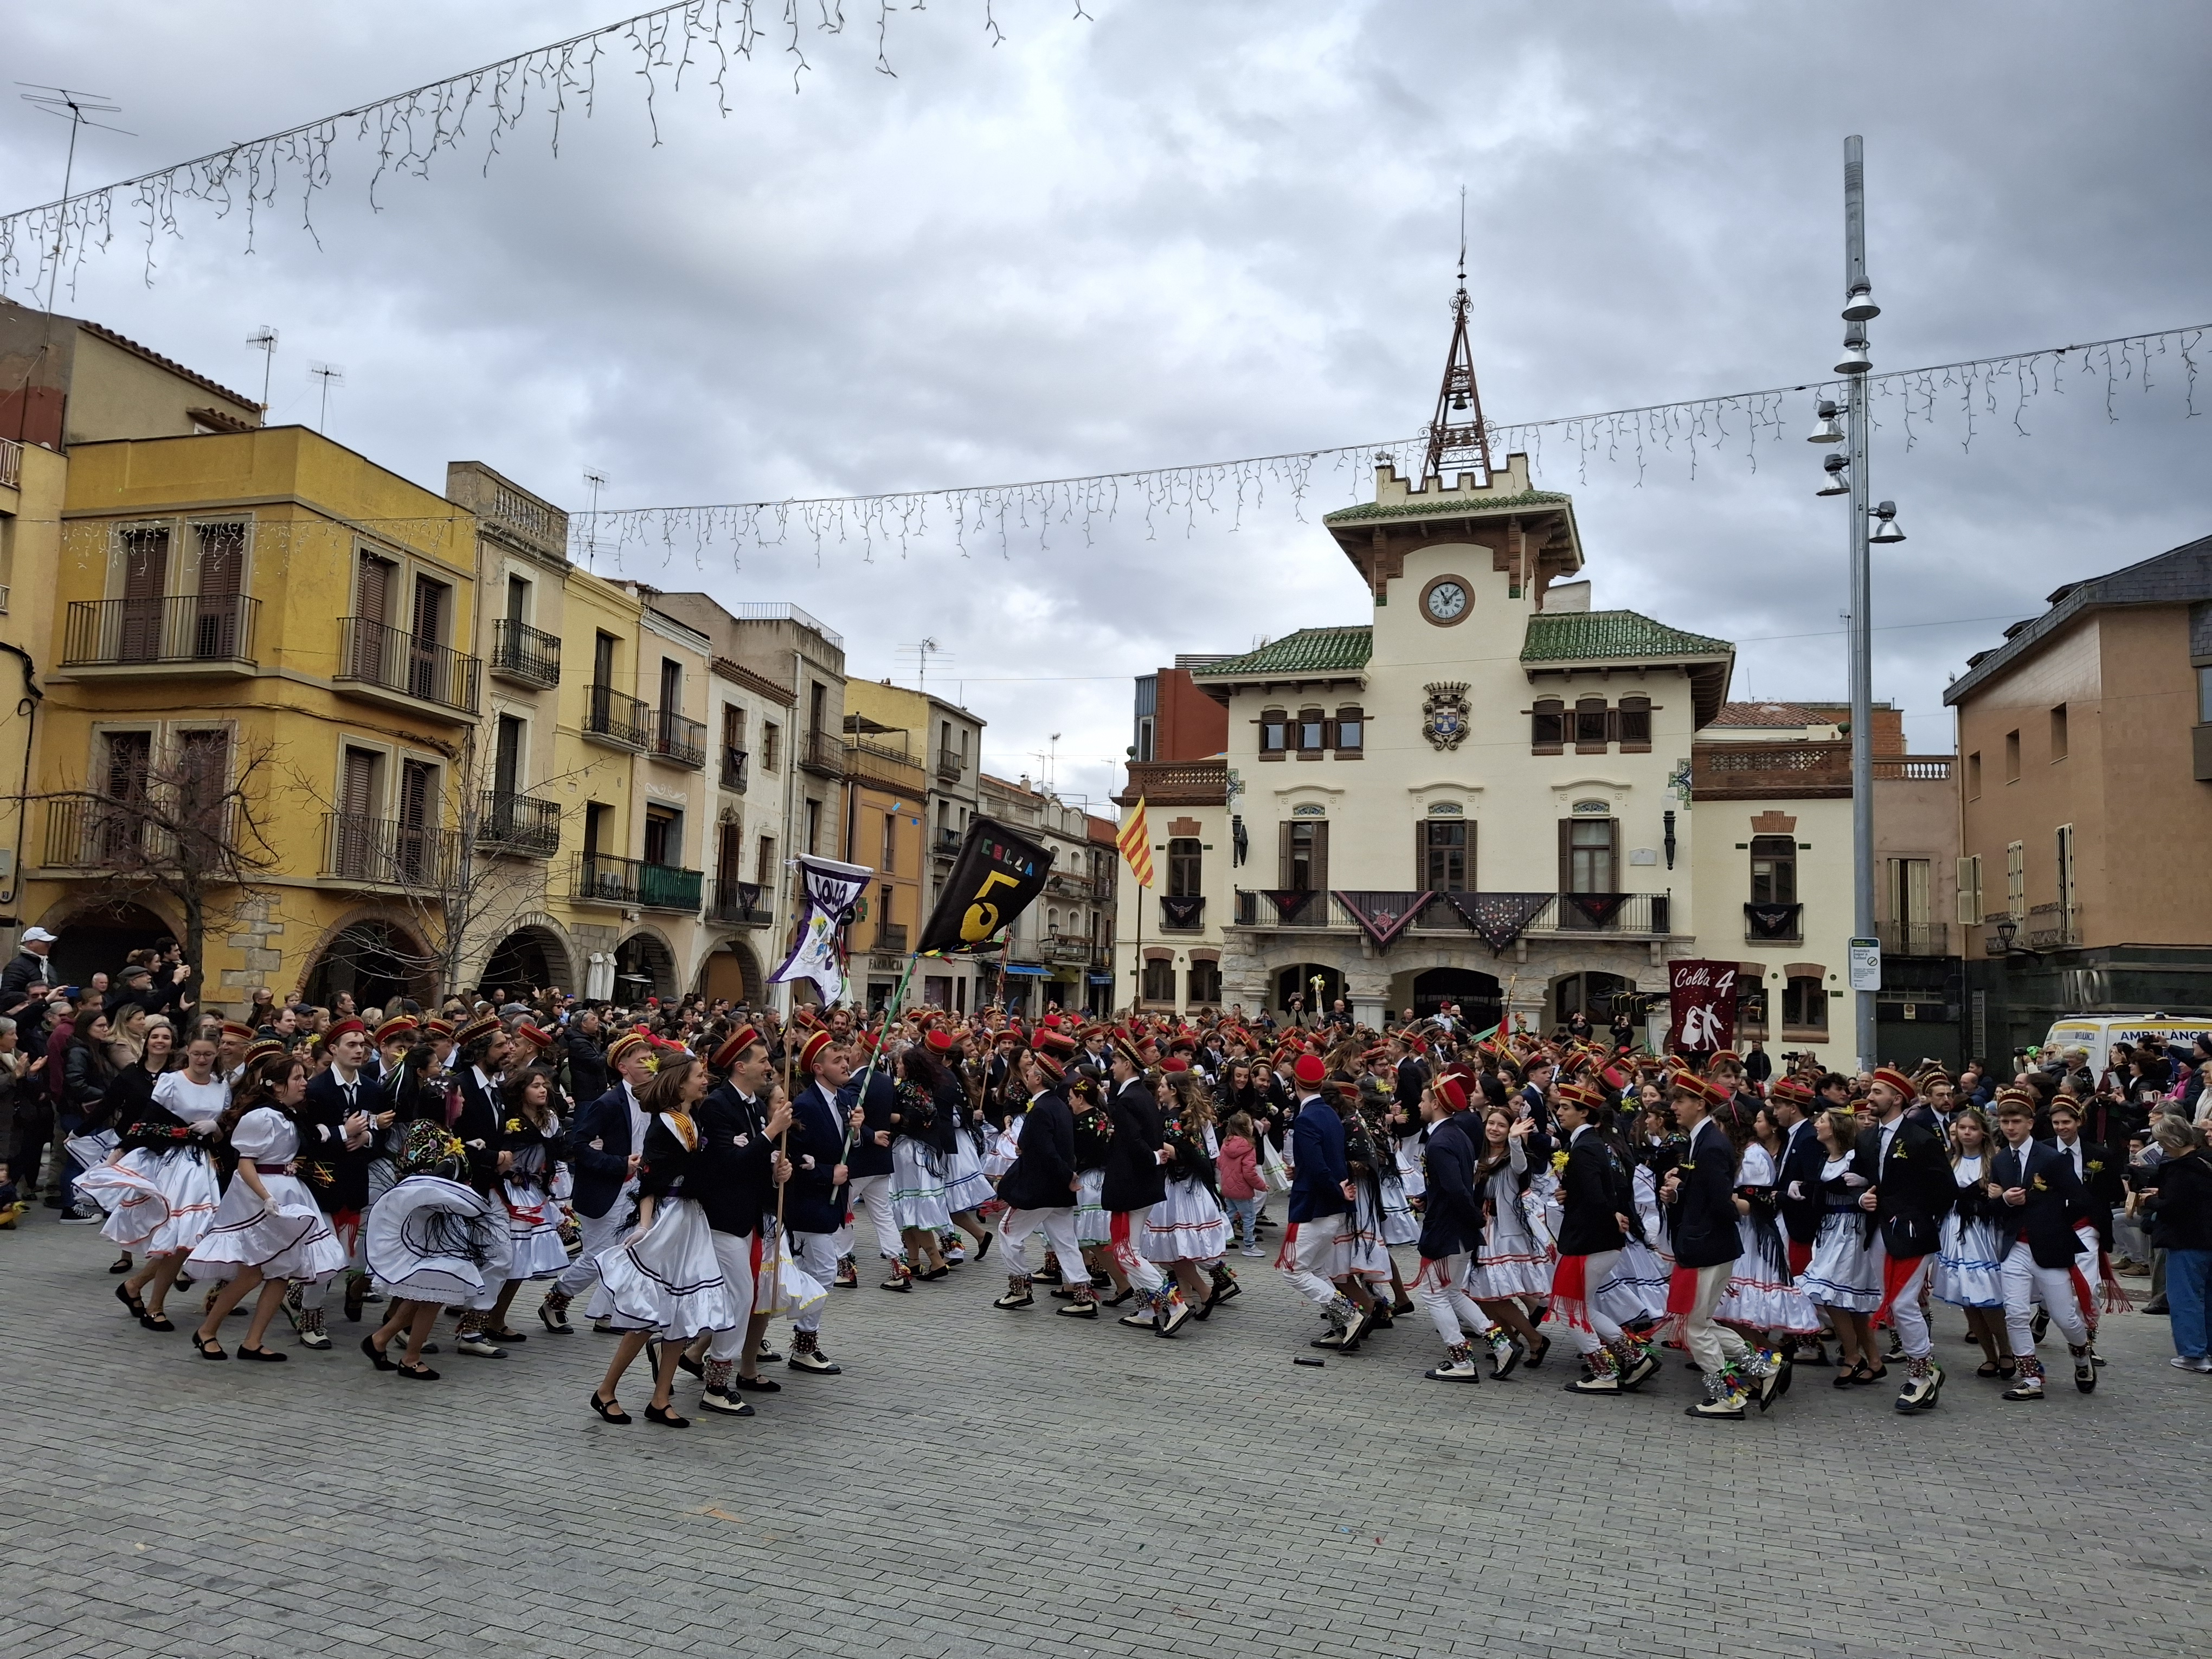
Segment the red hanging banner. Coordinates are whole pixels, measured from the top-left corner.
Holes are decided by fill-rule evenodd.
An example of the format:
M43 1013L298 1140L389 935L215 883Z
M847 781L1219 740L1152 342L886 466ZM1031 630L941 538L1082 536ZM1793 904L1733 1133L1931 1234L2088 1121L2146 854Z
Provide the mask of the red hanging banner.
M1668 963L1671 1019L1666 1044L1671 1051L1705 1055L1732 1046L1736 1020L1738 963L1727 961L1679 960Z

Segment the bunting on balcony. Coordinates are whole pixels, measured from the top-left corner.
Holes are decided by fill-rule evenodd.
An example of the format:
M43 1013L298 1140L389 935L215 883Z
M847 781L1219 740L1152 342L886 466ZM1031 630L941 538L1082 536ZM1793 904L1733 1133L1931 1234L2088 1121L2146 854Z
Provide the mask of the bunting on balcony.
M841 937L874 872L869 868L802 854L798 860L806 903L797 940L789 956L770 977L772 983L810 980L823 1006L840 1000L846 989Z
M1274 908L1280 921L1286 926L1297 922L1310 903L1317 895L1316 890L1261 890Z
M740 882L734 884L742 913L749 917L760 912L764 887L761 884Z
M1620 893L1574 893L1565 896L1592 928L1603 928L1610 923L1627 901L1629 895Z
M1204 901L1202 896L1162 896L1160 902L1163 929L1187 931L1199 928L1201 925Z
M1522 932L1553 899L1550 892L1452 892L1441 895L1474 932L1498 955L1515 943Z
M1361 890L1336 890L1334 896L1344 903L1378 951L1383 950L1421 914L1435 894L1429 890L1395 891Z
M1746 903L1745 911L1750 938L1755 940L1780 942L1795 940L1799 936L1802 903Z

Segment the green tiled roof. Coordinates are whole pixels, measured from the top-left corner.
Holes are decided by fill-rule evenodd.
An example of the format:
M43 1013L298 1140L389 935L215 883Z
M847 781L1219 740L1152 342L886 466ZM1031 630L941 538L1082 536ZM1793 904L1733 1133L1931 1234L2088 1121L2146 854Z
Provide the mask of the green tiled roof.
M1372 628L1365 625L1303 629L1249 653L1191 670L1194 678L1203 679L1215 677L1355 672L1365 667L1372 650Z
M1369 501L1325 514L1323 523L1330 526L1376 519L1432 514L1470 514L1566 503L1571 500L1567 495L1532 489L1512 495L1474 497L1454 496L1436 500L1418 500L1392 504Z
M1533 615L1528 620L1521 659L1524 662L1584 660L1723 654L1733 650L1729 641L1680 631L1628 610Z

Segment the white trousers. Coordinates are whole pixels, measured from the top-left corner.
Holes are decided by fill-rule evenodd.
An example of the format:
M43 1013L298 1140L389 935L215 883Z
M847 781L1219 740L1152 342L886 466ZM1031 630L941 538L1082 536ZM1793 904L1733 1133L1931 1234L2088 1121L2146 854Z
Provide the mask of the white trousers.
M748 1310L753 1307L755 1277L751 1257L757 1235L734 1235L714 1230L709 1235L719 1266L738 1308ZM735 1360L743 1357L747 1345L748 1319L741 1318L733 1326L713 1332L708 1354L714 1360Z
M870 1219L880 1257L896 1259L902 1254L902 1244L895 1218L891 1198L892 1176L885 1174L854 1178L849 1185L848 1217L865 1210ZM836 1236L840 1257L854 1254L855 1228L849 1218Z
M1465 1342L1468 1331L1486 1332L1491 1322L1462 1287L1471 1264L1471 1253L1460 1252L1434 1261L1425 1258L1413 1287L1439 1336L1449 1348Z
M1077 1238L1073 1206L1039 1210L1007 1210L1001 1221L1002 1247L1010 1275L1029 1275L1035 1271L1029 1258L1029 1240L1033 1234L1042 1231L1050 1249L1057 1255L1066 1282L1070 1287L1087 1285L1087 1271Z
M1314 1220L1289 1223L1291 1236L1285 1239L1277 1265L1285 1280L1304 1297L1322 1308L1333 1308L1344 1298L1323 1269L1331 1264L1339 1229L1338 1217L1324 1217Z
M2001 1277L2010 1350L2015 1358L2032 1357L2036 1352L2033 1330L2033 1309L2038 1299L2071 1346L2083 1346L2090 1340L2069 1269L2045 1267L2035 1264L2029 1244L2024 1238L2015 1243L2002 1265Z
M1593 1291L1612 1276L1621 1252L1613 1250L1590 1254L1585 1259L1585 1289L1584 1308L1590 1330L1572 1323L1567 1325L1567 1336L1578 1354L1596 1352L1601 1345L1619 1340L1624 1335L1621 1327L1599 1307Z
M1697 1268L1693 1305L1683 1320L1682 1340L1691 1358L1707 1376L1717 1376L1726 1364L1745 1358L1750 1351L1743 1339L1734 1331L1716 1322L1713 1316L1735 1270L1735 1261Z
M1131 1285L1147 1300L1163 1287L1167 1277L1159 1266L1142 1255L1139 1245L1145 1236L1153 1206L1146 1206L1127 1212L1127 1241L1109 1247L1115 1261Z
M838 1242L842 1233L817 1234L793 1231L789 1236L793 1261L801 1270L828 1290L834 1286L841 1255ZM826 1296L810 1310L800 1313L793 1319L793 1329L804 1331L818 1331L822 1312L827 1300Z
M1889 1314L1906 1357L1916 1359L1929 1358L1933 1352L1933 1340L1921 1298L1936 1259L1933 1254L1920 1257L1911 1277L1906 1280L1890 1305Z

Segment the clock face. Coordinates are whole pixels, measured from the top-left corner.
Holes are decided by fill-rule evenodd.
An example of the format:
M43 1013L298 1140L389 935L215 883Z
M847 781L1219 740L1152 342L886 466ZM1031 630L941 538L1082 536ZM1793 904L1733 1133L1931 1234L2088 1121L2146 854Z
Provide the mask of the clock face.
M1469 604L1469 595L1466 587L1456 580L1442 579L1430 585L1424 597L1424 605L1428 616L1438 623L1455 623L1464 615Z

